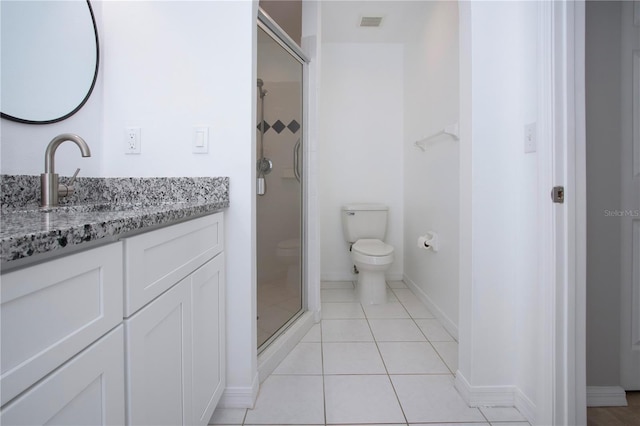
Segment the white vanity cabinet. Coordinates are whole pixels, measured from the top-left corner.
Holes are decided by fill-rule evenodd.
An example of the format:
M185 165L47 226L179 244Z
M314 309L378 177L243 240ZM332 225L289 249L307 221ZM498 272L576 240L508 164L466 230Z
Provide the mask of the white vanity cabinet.
M224 374L225 335L224 330L224 280L223 223L222 212L123 240L125 249L125 297L130 314L124 321L125 333L127 408L127 425L207 425L225 385Z
M122 395L124 384L124 360L122 323L123 307L122 283L123 265L122 244L118 242L3 274L0 289L0 326L1 366L0 389L3 404L0 413L0 425L75 424L117 424L124 419L124 407Z
M120 239L122 240L2 274L0 286L0 425L25 425L207 425L225 387L225 303L223 213L216 213Z

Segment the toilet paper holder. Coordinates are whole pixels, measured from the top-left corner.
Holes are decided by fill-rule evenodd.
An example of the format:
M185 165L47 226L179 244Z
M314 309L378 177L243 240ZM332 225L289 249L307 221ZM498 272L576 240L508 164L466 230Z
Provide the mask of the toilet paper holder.
M435 252L439 252L439 241L438 234L432 231L428 231L425 235L418 237L417 246L422 249L427 250L431 250Z

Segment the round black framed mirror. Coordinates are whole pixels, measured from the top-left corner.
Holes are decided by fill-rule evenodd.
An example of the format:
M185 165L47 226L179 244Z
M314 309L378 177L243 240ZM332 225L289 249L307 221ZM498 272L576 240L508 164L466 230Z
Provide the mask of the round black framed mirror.
M27 1L3 0L1 4L1 90L0 105L1 117L13 121L28 124L51 124L67 119L83 107L91 95L97 80L99 65L99 45L98 32L94 12L89 1Z

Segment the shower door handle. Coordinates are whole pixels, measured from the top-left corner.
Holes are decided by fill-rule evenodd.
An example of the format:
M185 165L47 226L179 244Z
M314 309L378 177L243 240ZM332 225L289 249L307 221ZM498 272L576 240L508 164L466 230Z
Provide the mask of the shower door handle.
M301 146L301 139L299 138L294 147L293 160L293 167L294 175L297 181L299 182L301 181L299 167L300 150Z

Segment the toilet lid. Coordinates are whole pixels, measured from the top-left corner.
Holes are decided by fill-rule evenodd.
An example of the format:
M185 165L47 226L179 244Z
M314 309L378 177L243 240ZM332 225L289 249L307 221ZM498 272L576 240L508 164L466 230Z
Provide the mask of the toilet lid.
M360 239L352 246L352 250L367 256L386 256L392 254L394 250L394 247L381 241L377 239Z

